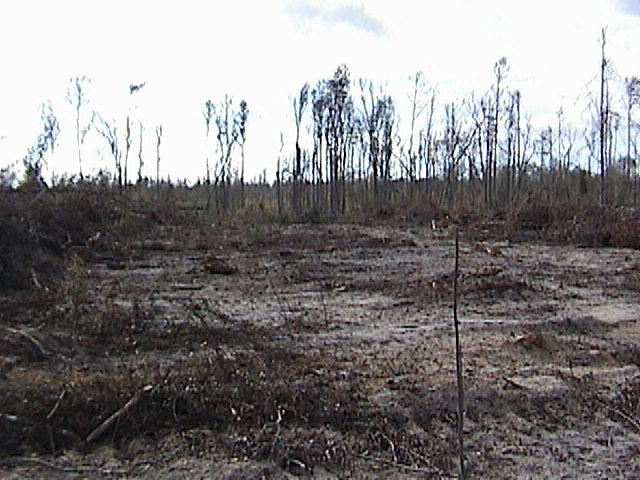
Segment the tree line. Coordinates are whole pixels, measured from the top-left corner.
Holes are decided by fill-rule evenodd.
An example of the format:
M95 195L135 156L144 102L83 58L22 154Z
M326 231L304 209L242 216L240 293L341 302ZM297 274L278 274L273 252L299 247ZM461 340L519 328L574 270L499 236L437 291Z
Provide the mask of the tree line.
M296 210L325 208L332 213L345 212L350 195L355 203L365 198L375 204L401 199L408 202L421 192L440 204L473 206L492 211L506 209L533 196L549 201L568 201L595 196L601 204L637 204L639 191L638 174L638 124L634 116L640 101L640 80L634 76L621 81L625 98L616 104L613 95L615 76L605 55L605 34L603 30L599 98L593 96L588 107L589 117L581 129L567 121L562 107L556 113L557 124L540 129L534 129L530 116L523 114L521 91L504 86L510 68L504 56L494 63L494 83L484 95L437 105L436 89L427 85L421 72L411 77L409 131L404 140L396 127L399 119L394 100L370 81L351 82L347 66L339 66L332 78L319 81L315 86L303 85L293 103L296 126L295 154L289 169L279 166L277 179L287 178L292 183L290 207ZM303 115L308 109L313 135L312 146L304 151L299 144L299 131Z
M299 216L311 212L326 215L339 215L368 206L425 198L444 205L463 205L491 211L507 209L534 196L548 201L594 199L600 203L637 204L640 187L638 179L638 126L636 107L640 104L640 80L635 77L620 79L605 54L606 33L603 29L599 91L590 98L587 118L581 128L569 123L562 109L557 110L556 125L534 129L530 115L523 115L522 94L508 85L509 63L503 56L494 63L494 84L477 99L474 93L462 99L439 104L436 88L428 83L421 71L410 78L407 132L400 133L398 108L393 98L370 80L353 80L347 65L339 65L331 77L302 85L292 101L296 144L282 147L275 164L275 181L268 189L277 201L278 213ZM202 112L208 152L203 160L203 174L196 186L204 191L205 208L226 211L246 204L245 149L250 113L246 100L237 103L228 94L220 101L204 100ZM143 177L143 133L145 126L127 115L123 126L103 119L98 112L83 113L86 100L85 88L91 79L77 76L71 79L66 98L75 111L75 128L79 178L83 180L83 144L88 131L93 128L103 140L113 163L112 184L122 189L129 185L133 138L138 135L137 184L161 186L161 161L162 125L155 125L156 180ZM41 182L45 154L54 148L60 127L50 105L42 108L42 130L22 160L28 180ZM145 84L130 84L129 93L133 97ZM623 92L623 98L615 98L616 89Z

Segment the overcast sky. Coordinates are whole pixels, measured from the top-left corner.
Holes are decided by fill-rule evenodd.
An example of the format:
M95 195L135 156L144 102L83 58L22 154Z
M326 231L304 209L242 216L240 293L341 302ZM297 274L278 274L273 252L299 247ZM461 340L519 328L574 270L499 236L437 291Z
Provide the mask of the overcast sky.
M531 113L535 126L552 122L559 107L570 110L589 88L597 93L601 27L607 27L607 53L620 77L640 76L640 1L506 0L393 1L385 0L347 1L308 0L182 1L25 1L5 3L0 8L0 35L2 71L0 78L0 167L19 160L40 131L39 104L50 100L61 124L58 155L50 160L49 171L75 170L73 109L64 99L70 76L83 75L93 78L86 113L94 109L123 127L127 112L146 126L145 149L149 165L156 156L151 134L156 124L163 123L163 172L170 172L172 178L202 175L205 156L203 106L208 98L218 103L228 92L237 102L245 98L251 112L247 133L248 177L254 176L266 168L271 177L280 146L280 132L284 132L286 154L292 151L293 122L291 100L302 84L330 77L340 63L348 65L353 79L366 78L387 87L402 113L410 86L409 76L421 69L427 81L439 89L438 105L475 93L477 97L490 89L494 79L493 64L504 55L510 68L506 86L522 92L523 109ZM97 151L102 144L88 141L83 154L87 170L113 166L107 153ZM146 87L130 96L128 84L146 81ZM409 122L401 118L401 127Z

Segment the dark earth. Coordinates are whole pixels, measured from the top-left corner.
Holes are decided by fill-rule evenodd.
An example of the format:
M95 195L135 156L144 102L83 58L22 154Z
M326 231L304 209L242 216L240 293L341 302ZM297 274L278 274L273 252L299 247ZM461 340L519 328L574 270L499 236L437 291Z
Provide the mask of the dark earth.
M408 223L384 222L279 225L241 222L185 226L165 224L124 240L90 230L90 239L66 256L62 286L50 289L34 269L32 290L7 292L0 299L0 478L186 478L250 479L273 478L458 478L456 367L453 318L454 225L429 221ZM459 312L465 394L464 451L468 478L640 478L640 251L633 248L591 247L493 235L489 224L460 232ZM98 427L116 412L102 431Z

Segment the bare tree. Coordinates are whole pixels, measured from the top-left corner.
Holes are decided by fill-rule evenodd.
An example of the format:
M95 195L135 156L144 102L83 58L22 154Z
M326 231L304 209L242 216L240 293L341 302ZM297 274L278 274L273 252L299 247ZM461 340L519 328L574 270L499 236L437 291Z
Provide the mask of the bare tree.
M124 165L124 185L128 184L128 162L129 154L132 142L131 135L131 110L129 107L129 111L127 115L126 122L125 150ZM139 91L145 86L145 82L138 84L130 84L129 88L129 92L130 96Z
M493 140L495 133L494 123L496 118L491 99L488 93L477 101L472 97L469 103L469 113L473 121L474 126L473 135L476 143L475 150L477 153L477 161L482 178L483 196L485 207L489 209L493 202L493 161L495 144Z
M426 130L421 130L419 150L419 154L422 158L422 162L425 168L425 193L429 193L429 172L430 168L433 164L432 157L432 153L433 135L432 131L433 127L433 117L435 110L436 91L434 88L431 92L427 121Z
M215 113L215 108L213 103L210 99L205 102L205 108L203 114L205 122L206 130L206 136L207 144L209 138L210 128L213 117ZM206 166L206 183L210 185L210 167L209 158L208 147L207 145Z
M606 79L605 74L607 62L605 55L606 35L606 30L604 27L601 32L601 69L600 98L600 114L599 118L600 134L600 204L603 205L606 203L606 194L605 190L606 178L605 158L606 146L606 126L608 113L605 106L605 97Z
M449 105L445 106L446 125L444 134L443 143L444 150L443 167L446 182L443 197L450 202L454 201L455 189L455 184L457 182L462 159L466 156L474 137L472 131L468 130L463 119L456 115L456 105L454 101Z
M322 200L323 166L323 140L325 133L327 120L327 110L328 98L326 81L319 81L315 88L311 91L312 101L313 132L314 140L314 144L312 158L312 179L315 185L314 208L319 210Z
M493 132L492 143L493 145L490 151L490 183L489 187L490 191L489 205L490 209L494 200L496 188L497 167L498 163L498 143L500 107L501 82L506 76L509 69L506 57L503 57L498 60L494 66L494 72L496 77L495 96L494 117L492 120Z
M206 192L207 199L206 204L206 209L210 210L211 192L211 179L210 175L211 173L209 151L210 146L209 143L209 138L211 123L215 114L215 107L212 101L210 99L205 102L205 107L203 113L206 129L206 153L205 164L206 170L205 174Z
M280 149L279 154L277 158L276 179L277 200L278 208L278 213L282 218L283 211L282 188L282 182L281 159L284 148L284 139L282 131L280 134Z
M335 213L345 208L343 190L345 186L345 167L347 163L348 139L349 126L354 119L354 110L350 92L350 72L344 63L338 67L333 77L327 81L327 128L325 132L327 136L327 170L330 182L330 203L331 211Z
M97 132L106 140L109 146L110 152L114 160L117 177L118 186L122 190L123 182L122 153L119 147L117 128L115 122L106 122L100 115L95 114L95 123Z
M553 136L551 127L547 127L547 128L540 130L539 137L537 144L538 152L540 156L540 166L539 170L540 178L540 186L544 188L547 176L544 165L549 173L553 170L552 156L553 152ZM545 190L548 196L548 190Z
M561 108L556 112L557 122L556 152L556 157L555 162L557 167L562 175L564 168L563 159L564 127L564 112L562 108Z
M302 153L300 145L300 131L304 112L308 103L310 85L306 82L301 88L298 96L293 99L294 118L296 125L295 159L293 169L293 207L297 214L299 213L301 205L300 204L300 197L301 193L300 188L300 183L302 179Z
M23 164L25 168L25 184L47 186L41 174L45 164L44 156L49 151L53 152L55 147L60 130L58 121L50 104L43 104L41 108L41 119L43 123L43 128L41 132L37 137L33 145L28 149L27 153L23 159Z
M135 84L130 84L129 88L130 94L132 94L142 89L146 84L146 82L141 82L143 83Z
M506 162L505 189L506 191L505 200L509 206L515 197L516 193L516 184L520 185L521 178L517 180L518 177L524 174L523 163L523 133L521 127L521 94L518 89L509 95L509 100L506 106L506 116L505 120L506 134Z
M132 142L131 138L131 134L130 115L127 115L126 121L125 134L125 144L124 167L124 185L126 186L128 183L128 162L129 154Z
M160 149L163 130L161 124L156 126L155 130L156 138L156 188L159 194L160 186L160 160L161 162Z
M241 142L244 143L246 132L246 124L249 112L245 101L240 101L240 106L238 112L234 111L232 98L226 94L223 103L213 109L213 117L216 128L216 136L219 153L219 157L218 162L214 170L214 185L222 187L222 197L218 199L221 200L223 209L227 210L229 206L228 188L228 184L231 180L231 164L232 154L235 146Z
M393 130L395 122L395 109L393 100L388 94L378 101L377 108L377 114L381 121L380 125L381 169L381 177L383 181L383 194L386 201L390 201L390 192L389 188L391 179L392 171L391 159L393 158Z
M139 185L143 182L142 171L144 163L143 160L143 133L144 129L143 125L141 121L139 121L139 147L138 156L139 162L138 173L138 177L137 181Z
M626 158L625 167L627 178L630 179L632 167L635 162L632 158L631 151L631 137L632 115L633 106L640 105L640 79L634 76L626 79L625 84L626 89L627 111L627 118L626 123L627 123L626 146Z
M373 190L374 197L378 197L378 186L381 175L382 169L380 154L380 143L381 145L380 133L382 122L382 118L385 108L385 101L377 95L374 95L374 87L372 81L366 82L362 79L360 83L362 111L361 115L367 137L367 146L369 161L369 168L372 174Z
M533 141L531 121L527 117L524 129L518 128L520 134L518 138L517 155L515 159L516 179L514 193L517 194L521 191L522 184L528 173L530 166L535 154L535 150L533 148Z
M226 95L224 101L215 111L215 124L217 129L216 138L218 142L220 157L217 165L215 169L214 184L226 183L230 166L232 152L234 147L238 140L238 133L233 120L234 115L232 110L233 104L232 98Z
M81 107L86 102L85 89L85 85L91 82L87 76L76 77L70 78L70 84L67 91L66 99L71 104L75 111L76 135L76 142L78 158L79 174L81 181L83 177L82 162L82 155L81 148L84 143L85 137L87 133L90 129L93 118L81 126Z
M244 192L245 184L244 180L245 170L245 161L244 148L246 140L246 129L249 116L249 112L246 101L242 100L239 105L239 110L237 113L235 121L235 127L238 132L238 140L241 152L240 182L241 188L241 204L244 208L245 200L245 190Z
M413 182L418 176L418 155L415 149L415 136L416 124L426 110L430 113L427 123L428 134L430 134L435 96L435 89L427 87L424 77L423 72L419 71L411 77L412 83L412 89L410 94L411 114L407 156L407 176L409 180ZM430 95L430 101L426 100Z

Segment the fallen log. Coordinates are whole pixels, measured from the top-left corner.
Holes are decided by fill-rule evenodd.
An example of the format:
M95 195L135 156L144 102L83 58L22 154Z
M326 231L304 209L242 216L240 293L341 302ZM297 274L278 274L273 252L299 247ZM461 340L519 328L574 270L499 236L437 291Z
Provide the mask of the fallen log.
M103 433L121 417L126 413L134 406L138 403L144 393L150 392L153 388L151 385L147 385L135 393L124 405L105 420L86 437L84 444L88 444L97 438Z

